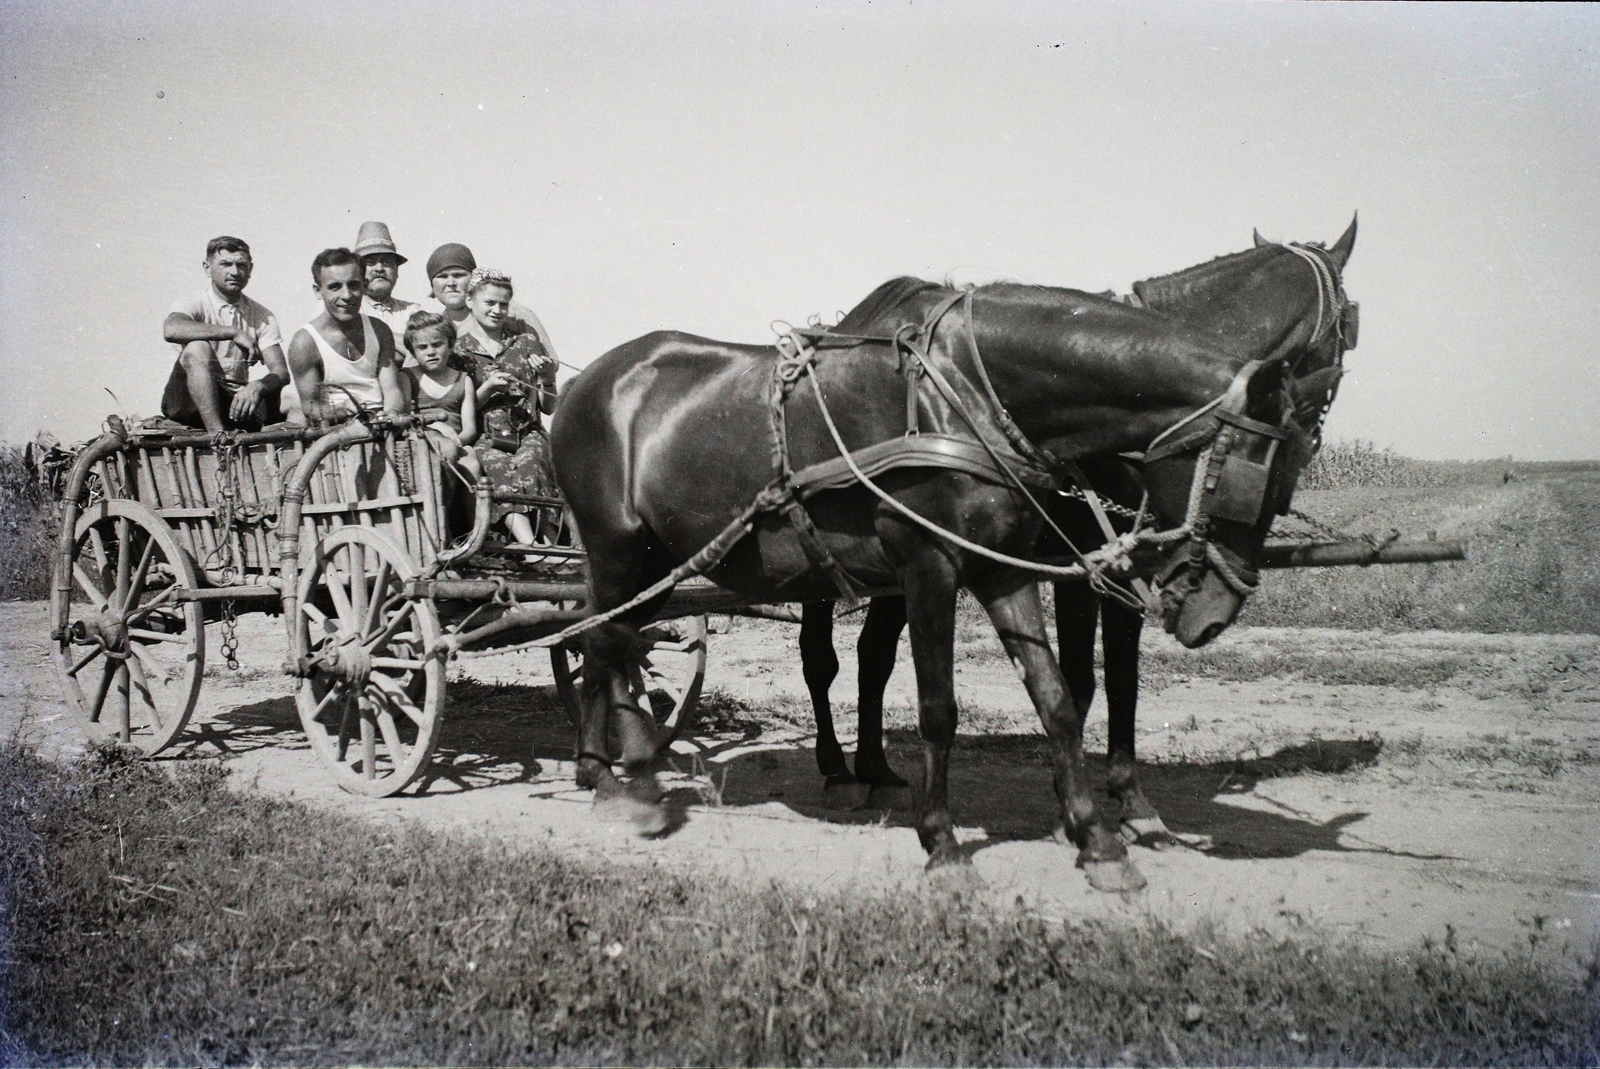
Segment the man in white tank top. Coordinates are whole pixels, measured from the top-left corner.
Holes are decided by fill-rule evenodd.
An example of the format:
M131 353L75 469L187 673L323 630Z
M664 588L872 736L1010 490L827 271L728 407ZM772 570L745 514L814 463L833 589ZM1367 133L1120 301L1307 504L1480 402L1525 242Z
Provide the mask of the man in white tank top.
M360 312L364 288L362 260L347 248L323 250L312 262L313 287L325 310L295 333L288 350L288 363L300 401L301 422L322 422L363 409L403 413L407 403L397 377L394 336L387 325Z

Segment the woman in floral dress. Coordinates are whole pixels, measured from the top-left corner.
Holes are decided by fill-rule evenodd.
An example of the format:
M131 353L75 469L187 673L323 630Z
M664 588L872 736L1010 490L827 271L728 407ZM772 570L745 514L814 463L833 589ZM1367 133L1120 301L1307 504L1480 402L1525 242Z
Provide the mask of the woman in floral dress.
M508 314L514 288L508 275L480 267L472 272L467 285L467 306L472 316L463 323L454 351L456 365L474 378L481 433L477 450L486 477L496 492L555 496L557 492L542 415L554 412L556 362L546 351L537 334L526 324ZM532 544L536 538L525 505L495 504L493 521L503 523L515 543Z

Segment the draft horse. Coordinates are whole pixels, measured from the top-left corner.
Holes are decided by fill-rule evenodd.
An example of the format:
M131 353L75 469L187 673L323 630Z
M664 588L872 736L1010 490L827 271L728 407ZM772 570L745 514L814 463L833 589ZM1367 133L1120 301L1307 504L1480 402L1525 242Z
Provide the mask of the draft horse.
M964 859L955 839L946 783L957 718L952 664L956 594L964 586L983 605L1020 674L1049 737L1063 838L1073 842L1092 886L1115 891L1143 886L1120 837L1096 820L1094 796L1085 777L1080 718L1047 639L1036 577L1017 565L1038 543L1042 524L1033 491L1055 483L1037 459L1071 460L1142 449L1151 510L1166 533L1131 561L1161 581L1165 625L1191 645L1207 640L1237 615L1274 514L1286 505L1314 443L1299 421L1286 362L1246 362L1180 322L1074 291L1022 285L990 285L973 291L921 290L904 297L905 345L846 341L835 348L738 346L674 332L656 332L609 351L573 380L551 427L557 479L587 548L590 610L619 616L588 632L576 781L604 803L623 806L643 831L662 827L650 716L633 705L625 675L627 649L668 594L660 582L696 570L750 602L819 601L843 591L899 590L907 600L924 761L917 830L932 867ZM615 722L627 787L613 774L607 734Z
M1353 250L1358 225L1355 219L1333 246L1272 244L1255 233L1253 248L1167 275L1135 283L1126 302L1186 323L1245 360L1286 360L1301 404L1331 405L1345 353L1357 343L1357 305L1344 294L1341 274ZM1093 646L1097 624L1101 632L1108 726L1108 791L1121 808L1121 828L1127 839L1157 848L1171 841L1163 820L1143 792L1137 776L1135 729L1139 682L1138 655L1144 614L1123 598L1104 598L1087 583L1074 580L1053 585L1060 664L1082 725L1094 697ZM798 645L817 723L816 759L828 796L856 801L862 787L871 788L871 803L896 805L906 785L883 753L883 698L907 615L903 598L890 596L873 598L858 639L859 681L857 749L853 774L834 730L828 693L839 666L832 642L834 601L804 604ZM1112 456L1081 460L1078 467L1102 502L1111 504L1104 517L1119 535L1128 532L1145 490L1137 464ZM901 327L905 293L933 285L916 279L897 279L879 288L831 329L840 334L883 334ZM1048 494L1053 520L1078 546L1097 547L1105 540L1104 528L1085 499L1075 495ZM1313 436L1320 434L1320 413L1306 413L1304 421ZM1048 531L1039 550L1059 553L1059 541Z

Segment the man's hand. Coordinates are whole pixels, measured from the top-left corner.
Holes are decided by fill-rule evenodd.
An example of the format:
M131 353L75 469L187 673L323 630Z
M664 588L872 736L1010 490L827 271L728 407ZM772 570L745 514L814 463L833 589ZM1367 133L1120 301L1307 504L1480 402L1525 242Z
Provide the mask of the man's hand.
M247 325L242 324L236 328L236 332L231 342L243 350L245 361L247 365L254 362L259 356L259 346L257 334L254 329Z
M229 408L229 419L236 424L249 420L259 420L264 409L264 399L265 387L263 381L257 380L243 385L234 395Z

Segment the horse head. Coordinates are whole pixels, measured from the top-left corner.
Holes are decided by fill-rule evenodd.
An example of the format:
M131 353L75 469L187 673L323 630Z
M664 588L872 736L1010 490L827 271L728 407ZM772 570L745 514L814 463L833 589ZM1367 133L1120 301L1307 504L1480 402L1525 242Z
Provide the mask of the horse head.
M1261 549L1276 517L1288 510L1299 473L1315 454L1314 440L1297 418L1300 410L1282 360L1268 363L1252 362L1240 370L1230 390L1207 412L1155 441L1146 456L1144 474L1152 511L1183 535L1162 548L1152 571L1159 588L1163 626L1188 648L1205 645L1232 622L1258 583L1257 569Z

